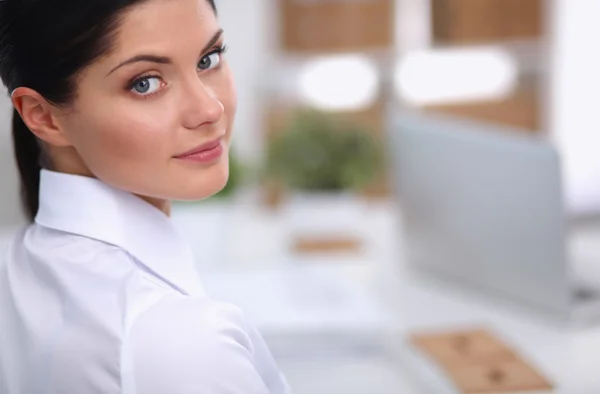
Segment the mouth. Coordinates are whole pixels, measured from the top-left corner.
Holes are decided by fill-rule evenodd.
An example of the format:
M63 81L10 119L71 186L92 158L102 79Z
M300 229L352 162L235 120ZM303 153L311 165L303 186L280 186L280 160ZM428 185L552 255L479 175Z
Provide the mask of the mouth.
M173 157L177 159L195 162L205 163L209 163L214 161L221 157L223 153L223 138L221 137L217 139L203 144L199 146L181 154L175 156Z

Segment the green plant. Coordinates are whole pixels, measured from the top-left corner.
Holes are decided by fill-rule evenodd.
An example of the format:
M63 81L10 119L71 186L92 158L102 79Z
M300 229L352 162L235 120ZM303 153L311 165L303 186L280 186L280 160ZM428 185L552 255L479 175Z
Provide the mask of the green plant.
M382 170L382 148L371 132L363 127L352 123L340 121L322 113L310 110L302 110L295 114L284 129L277 132L269 144L267 153L266 174L268 179L293 190L322 191L359 190L369 185Z

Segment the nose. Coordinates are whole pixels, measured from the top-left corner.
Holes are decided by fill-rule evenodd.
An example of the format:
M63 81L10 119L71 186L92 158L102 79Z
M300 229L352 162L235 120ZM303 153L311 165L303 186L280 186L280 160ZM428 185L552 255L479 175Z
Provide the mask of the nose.
M213 124L220 120L224 112L224 107L222 103L211 87L204 83L198 79L190 84L184 95L182 102L183 110L183 124L186 129L196 129L201 126Z

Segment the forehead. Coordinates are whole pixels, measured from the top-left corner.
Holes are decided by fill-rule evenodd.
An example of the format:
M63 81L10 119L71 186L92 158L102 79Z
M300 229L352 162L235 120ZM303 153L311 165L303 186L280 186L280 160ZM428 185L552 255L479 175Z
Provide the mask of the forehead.
M202 48L218 29L218 23L213 10L207 0L150 0L132 8L122 16L119 30L115 39L113 55L129 55L131 51L138 51L142 52L146 49L154 51L170 48L188 46Z

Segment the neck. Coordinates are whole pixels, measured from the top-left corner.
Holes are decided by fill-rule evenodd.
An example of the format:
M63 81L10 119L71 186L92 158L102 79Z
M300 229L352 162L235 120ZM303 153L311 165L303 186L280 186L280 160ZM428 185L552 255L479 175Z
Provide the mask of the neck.
M137 195L137 197L138 197L147 202L161 211L167 216L170 216L171 212L171 201L162 199L155 198L144 196Z
M70 174L96 178L81 159L77 153L73 148L63 148L59 155L56 147L52 147L49 150L52 166L51 166L54 171ZM166 215L170 217L171 209L171 202L168 200L139 195L136 196L147 202L161 211Z

